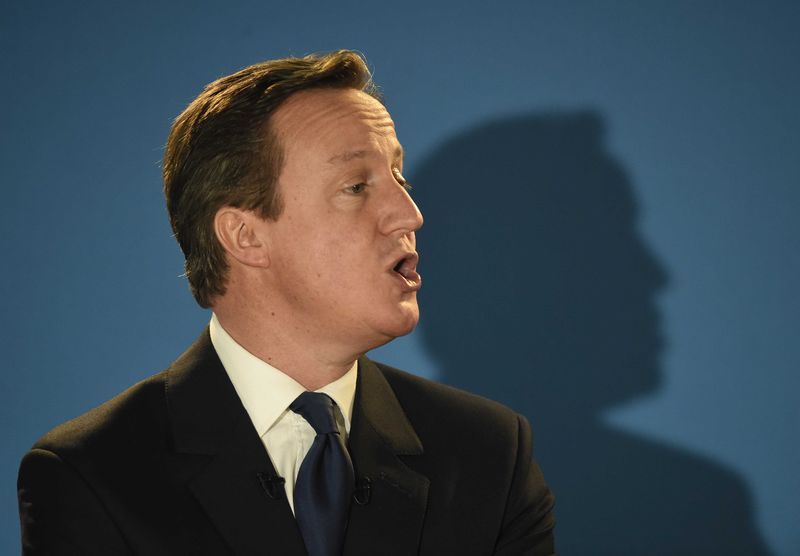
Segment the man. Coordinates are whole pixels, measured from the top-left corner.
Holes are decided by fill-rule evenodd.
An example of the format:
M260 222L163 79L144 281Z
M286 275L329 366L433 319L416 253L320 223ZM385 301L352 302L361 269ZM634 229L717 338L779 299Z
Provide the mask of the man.
M363 59L351 51L326 55L264 62L213 82L174 122L164 162L165 193L172 226L186 258L186 274L197 303L213 310L211 323L192 346L166 370L138 384L103 405L45 435L23 459L18 480L23 546L25 554L311 554L477 554L552 554L553 499L531 457L531 431L525 419L500 405L372 362L362 354L412 330L418 321L415 232L423 223L403 175L403 152L390 117L380 102Z

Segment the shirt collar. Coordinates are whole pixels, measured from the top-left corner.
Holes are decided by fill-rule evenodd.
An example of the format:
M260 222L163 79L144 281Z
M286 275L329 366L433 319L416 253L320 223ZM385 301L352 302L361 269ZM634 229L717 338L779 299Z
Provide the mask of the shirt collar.
M299 383L281 371L252 354L240 345L226 332L217 319L213 312L209 328L211 341L229 377L259 436L263 436L288 409L289 405L306 389ZM357 360L346 374L335 381L317 390L330 396L336 403L340 409L344 418L345 428L349 432L353 409L357 377Z

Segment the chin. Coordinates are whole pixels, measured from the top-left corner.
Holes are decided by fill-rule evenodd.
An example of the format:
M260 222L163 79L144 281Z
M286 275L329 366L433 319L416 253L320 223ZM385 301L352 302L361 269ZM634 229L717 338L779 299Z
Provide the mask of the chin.
M398 337L404 336L412 332L417 325L419 318L419 311L415 302L412 306L404 305L399 313L395 313L392 317L385 320L377 327L381 337L379 341L373 348L387 343Z
M418 321L417 317L409 318L406 322L399 323L387 328L385 334L391 339L407 335L415 329Z
M415 329L419 321L419 309L415 298L412 302L404 303L401 308L402 309L405 320L400 328L401 332L396 336L403 336L408 334Z
M394 335L397 337L404 336L410 333L415 329L418 322L418 317L412 321L414 322L398 329L398 333Z

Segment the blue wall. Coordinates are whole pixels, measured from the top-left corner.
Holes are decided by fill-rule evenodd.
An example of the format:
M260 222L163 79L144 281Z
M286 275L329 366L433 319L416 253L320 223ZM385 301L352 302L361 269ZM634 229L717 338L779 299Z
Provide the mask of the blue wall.
M800 241L800 119L798 70L800 11L795 2L525 2L489 4L450 1L391 3L266 3L139 5L105 2L4 7L0 28L2 91L2 248L4 256L0 424L4 441L0 471L0 553L19 551L14 482L19 458L40 434L167 365L202 328L209 315L196 308L181 277L182 258L171 237L160 192L159 160L171 120L209 80L261 59L346 47L365 52L383 89L407 150L409 175L427 222L420 235L423 317L417 332L377 351L374 357L502 400L530 417L537 435L536 452L558 497L559 547L564 554L685 554L689 545L702 554L800 554L800 372L799 325Z

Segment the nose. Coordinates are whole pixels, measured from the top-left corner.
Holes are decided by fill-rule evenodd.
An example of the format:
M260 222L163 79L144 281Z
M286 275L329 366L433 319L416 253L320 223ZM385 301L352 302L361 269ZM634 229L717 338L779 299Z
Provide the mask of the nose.
M424 220L422 214L406 188L392 178L392 184L388 191L381 220L380 227L383 233L389 235L397 232L404 233L414 232L422 227Z

